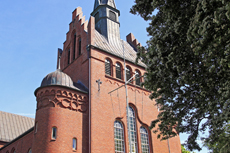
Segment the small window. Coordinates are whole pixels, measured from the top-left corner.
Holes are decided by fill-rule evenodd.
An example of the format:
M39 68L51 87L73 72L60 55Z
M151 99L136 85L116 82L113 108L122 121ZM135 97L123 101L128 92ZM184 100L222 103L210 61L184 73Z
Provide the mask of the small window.
M28 153L32 153L32 151L33 150L29 149Z
M8 153L9 153L9 151L5 152Z
M106 74L111 76L111 63L107 58L105 61L105 72Z
M140 77L140 73L137 71L135 71L135 73L136 85L140 86L140 81L141 83Z
M126 67L126 81L128 81L131 77L131 72L130 68Z
M77 150L77 139L75 138L73 138L73 150Z
M56 140L57 136L57 128L56 127L52 127L52 134L51 138L54 140Z
M81 38L79 38L78 43L78 48L79 52L78 52L80 56L81 54Z
M114 12L110 11L109 12L109 18L114 21L116 21L116 14Z
M73 49L73 61L75 58L76 46L76 34L74 34L74 38L73 42L74 40Z
M116 78L122 79L121 78L121 65L118 63L116 63Z

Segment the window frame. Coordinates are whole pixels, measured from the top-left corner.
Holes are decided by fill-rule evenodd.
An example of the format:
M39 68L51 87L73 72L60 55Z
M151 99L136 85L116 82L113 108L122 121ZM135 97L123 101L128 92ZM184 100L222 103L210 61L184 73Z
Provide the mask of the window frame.
M124 127L121 121L117 120L115 120L114 125L114 145L115 153L125 153L125 146L124 131ZM121 134L121 139L117 139L116 140L116 135L119 131L119 134ZM119 143L118 144L117 146L116 143L117 145L116 141L117 140L117 142L120 142L122 143L120 144L121 150L117 150L120 149L116 147L119 147ZM118 127L117 128L116 123L120 125L120 127ZM119 138L119 135L118 136Z
M138 147L137 132L136 118L136 114L134 109L132 108L134 107L129 106L128 112L129 114L130 120L132 119L132 122L130 121L130 124L133 123L133 126L130 127L131 138L131 143L133 147L133 143L135 148L134 152L133 151L132 149L131 153L139 153L138 152ZM132 138L134 138L134 142L132 139ZM127 122L128 127L129 125ZM131 109L131 113L130 111ZM128 118L127 121L128 122Z
M141 77L140 79L141 75L141 74L139 70L135 70L135 85L140 86L141 84ZM138 74L138 75L137 76L137 74Z
M105 74L111 76L112 76L112 61L110 59L106 58L105 61ZM109 70L109 74L107 73ZM108 67L109 67L109 68L108 69Z
M51 140L56 140L57 138L57 127L55 125L53 128L52 126L51 136ZM55 134L55 135L54 136L54 134Z
M74 151L77 150L77 138L75 136L72 140L72 148ZM75 139L75 143L74 141ZM74 146L75 144L75 148Z
M124 81L128 81L132 76L132 69L128 66L127 65L125 69L126 73L126 80ZM127 73L128 72L130 73ZM131 81L131 80L130 79L130 81Z
M149 133L147 129L143 126L141 126L140 129L141 145L141 147L142 153L151 153L150 152L149 137ZM145 146L147 146L147 150L147 152L144 150L142 149L146 148L146 147L142 147ZM143 140L143 135L145 135L144 139L145 138L148 140ZM144 130L146 132L141 132ZM146 142L148 143L143 143Z
M117 62L115 66L116 71L115 69L116 73L116 78L119 79L121 79L121 81L123 77L122 76L122 65L121 64ZM119 78L118 73L118 65L120 69L120 78Z

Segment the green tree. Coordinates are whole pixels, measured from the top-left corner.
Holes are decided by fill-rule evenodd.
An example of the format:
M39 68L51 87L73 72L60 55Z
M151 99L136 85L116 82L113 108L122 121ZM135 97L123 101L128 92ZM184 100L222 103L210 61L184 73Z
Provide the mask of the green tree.
M155 131L160 131L159 138L164 139L178 135L173 129L175 128L177 132L188 133L190 134L186 143L186 147L191 150L195 149L202 150L196 141L199 135L208 128L209 136L203 138L212 140L211 144L218 140L218 135L224 132L223 126L230 118L230 48L230 4L229 0L135 0L135 4L131 9L131 13L138 14L150 23L147 31L150 37L146 47L141 47L138 53L139 57L147 66L147 72L145 76L145 80L144 87L152 91L150 98L155 98L158 106L162 107L157 119L152 122L151 127ZM157 10L157 15L153 14L153 10Z
M185 149L183 145L181 145L182 153L191 153L191 152ZM193 153L194 153L194 152L193 151Z
M207 148L208 146L208 148L211 152L212 153L230 153L230 124L227 124L224 128L225 132L219 135L218 137L219 137L218 141L215 141L215 142L211 144L211 143L209 142L213 140L206 139L205 143L204 143Z

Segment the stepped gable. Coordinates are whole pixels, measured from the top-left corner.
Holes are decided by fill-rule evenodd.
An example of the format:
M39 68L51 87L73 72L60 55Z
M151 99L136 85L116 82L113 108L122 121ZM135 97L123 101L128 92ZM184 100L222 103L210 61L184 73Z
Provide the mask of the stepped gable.
M34 126L34 119L32 118L19 115L14 114L1 111L0 112L0 141L7 142L9 142L16 138Z

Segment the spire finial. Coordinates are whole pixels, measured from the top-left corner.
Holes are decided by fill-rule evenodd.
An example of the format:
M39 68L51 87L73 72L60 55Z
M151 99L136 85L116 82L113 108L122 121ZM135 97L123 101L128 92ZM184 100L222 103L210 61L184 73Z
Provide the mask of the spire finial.
M60 67L60 62L61 56L59 56L58 59L58 68L56 69L61 70Z

